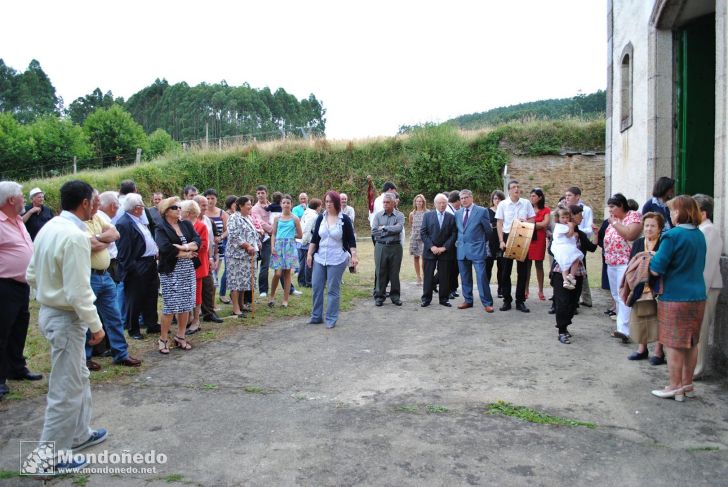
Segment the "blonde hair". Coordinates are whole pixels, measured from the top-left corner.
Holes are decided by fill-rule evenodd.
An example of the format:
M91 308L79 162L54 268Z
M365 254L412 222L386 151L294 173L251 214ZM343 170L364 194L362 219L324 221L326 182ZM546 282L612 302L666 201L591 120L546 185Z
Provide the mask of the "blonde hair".
M417 199L421 199L423 203L423 211L427 211L427 202L423 194L418 194L414 197L413 202L413 213L417 208L416 203Z
M181 204L181 215L184 219L185 216L194 217L189 219L195 219L199 216L201 212L199 204L193 200L184 200Z

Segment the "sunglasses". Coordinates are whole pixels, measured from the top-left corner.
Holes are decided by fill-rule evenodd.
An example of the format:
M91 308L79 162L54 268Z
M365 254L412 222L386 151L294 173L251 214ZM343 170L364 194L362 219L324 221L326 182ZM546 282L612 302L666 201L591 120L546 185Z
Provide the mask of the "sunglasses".
M181 208L181 207L176 205L172 205L168 207L168 209L175 210L180 210Z

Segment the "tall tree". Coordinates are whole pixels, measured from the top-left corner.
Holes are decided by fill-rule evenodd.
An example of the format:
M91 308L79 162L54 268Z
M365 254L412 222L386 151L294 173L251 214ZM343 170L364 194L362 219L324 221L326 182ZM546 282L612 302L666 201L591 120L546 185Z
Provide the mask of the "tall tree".
M112 91L107 91L104 95L98 86L93 92L83 97L78 98L72 102L66 112L69 118L76 124L82 125L90 114L98 108L109 108L115 103L121 106L125 105L122 97L114 99Z
M113 105L108 109L100 108L87 117L83 128L96 153L103 163L128 163L134 160L137 148L142 148L145 152L148 147L148 141L143 129L123 108L117 105Z

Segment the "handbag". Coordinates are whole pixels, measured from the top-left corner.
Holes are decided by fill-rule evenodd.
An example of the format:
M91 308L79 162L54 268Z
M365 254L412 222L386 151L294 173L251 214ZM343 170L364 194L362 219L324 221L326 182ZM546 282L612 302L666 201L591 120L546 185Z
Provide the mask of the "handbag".
M632 307L632 312L636 314L636 316L642 318L646 317L657 316L657 303L653 295L651 290L642 293L639 299L635 301Z

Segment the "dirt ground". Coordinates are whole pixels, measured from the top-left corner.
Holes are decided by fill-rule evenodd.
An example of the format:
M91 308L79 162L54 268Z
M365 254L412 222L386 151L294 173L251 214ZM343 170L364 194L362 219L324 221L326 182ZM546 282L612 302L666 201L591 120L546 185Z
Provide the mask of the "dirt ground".
M133 485L533 485L719 485L724 482L728 455L728 383L710 380L696 384L698 397L682 403L654 398L649 391L667 384L667 367L625 360L635 345L623 345L608 335L613 322L602 314L608 296L602 291L594 291L595 307L582 309L571 329L574 336L572 345L559 344L547 302L529 300L530 315L513 310L487 315L481 308L419 307L419 289L411 282L404 283L404 306L374 307L371 300L362 300L341 316L335 330L306 324L307 318L284 319L264 327L240 330L223 340L205 343L188 353L176 350L127 384L94 386L94 426L108 428L110 439L87 452L162 452L168 459L152 473L75 475L51 480L48 485L128 486ZM45 396L16 402L0 411L0 472L4 473L3 485L40 485L40 480L14 476L19 464L19 440L36 440L42 427ZM485 411L488 405L501 401L571 420L593 423L593 427L534 423Z

